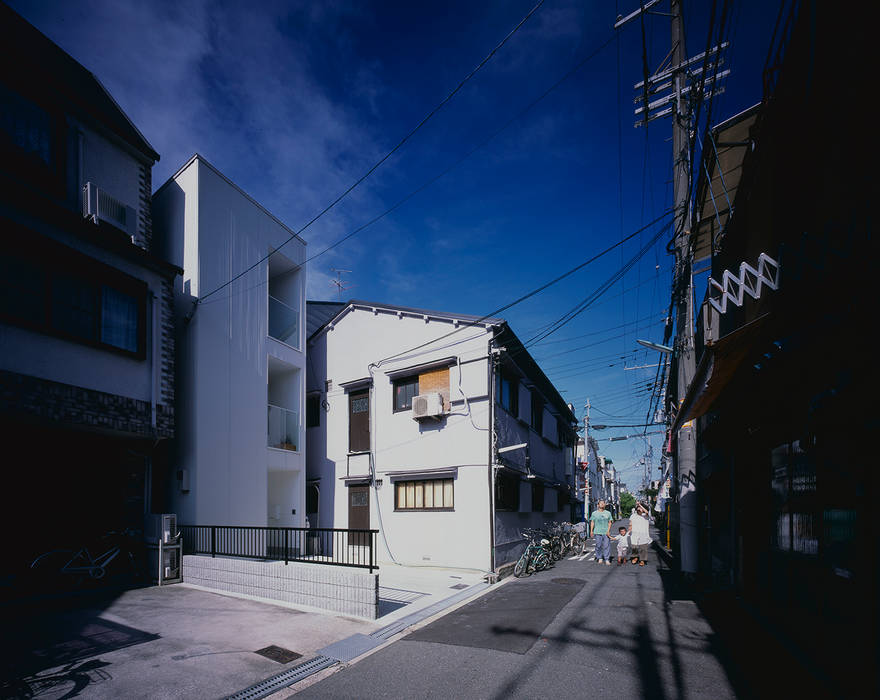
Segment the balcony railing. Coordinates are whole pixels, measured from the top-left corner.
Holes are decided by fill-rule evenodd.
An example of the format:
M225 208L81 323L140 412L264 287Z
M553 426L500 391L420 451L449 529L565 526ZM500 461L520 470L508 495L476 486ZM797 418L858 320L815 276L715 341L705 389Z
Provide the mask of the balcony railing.
M270 295L269 300L269 336L295 348L299 349L299 311Z
M288 409L270 404L268 408L268 446L274 448L299 451L301 446L299 414Z
M242 526L204 526L182 525L180 529L183 540L183 553L277 561L290 561L365 568L371 572L379 567L376 561L378 530L351 530L324 528L262 527Z

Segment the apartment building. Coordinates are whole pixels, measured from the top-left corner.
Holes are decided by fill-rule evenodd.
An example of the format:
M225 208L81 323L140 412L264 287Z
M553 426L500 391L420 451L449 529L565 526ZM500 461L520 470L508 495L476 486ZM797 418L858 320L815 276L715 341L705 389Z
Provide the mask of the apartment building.
M307 408L309 521L321 527L379 529L380 561L473 568L492 573L518 557L524 545L521 529L550 521L569 521L574 478L574 415L504 320L359 301L344 303L309 302Z
M156 235L164 254L184 271L173 293L178 331L178 436L174 446L169 501L181 524L206 525L299 526L305 525L305 437L302 425L305 384L304 304L306 243L200 155L195 155L155 192L153 201Z

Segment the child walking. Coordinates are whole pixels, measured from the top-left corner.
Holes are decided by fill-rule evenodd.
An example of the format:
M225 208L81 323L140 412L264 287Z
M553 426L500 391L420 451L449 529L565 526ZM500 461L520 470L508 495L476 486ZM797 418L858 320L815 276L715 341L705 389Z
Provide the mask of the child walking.
M619 535L609 538L617 543L617 562L618 566L624 564L629 550L629 535L626 527L621 526L619 529Z

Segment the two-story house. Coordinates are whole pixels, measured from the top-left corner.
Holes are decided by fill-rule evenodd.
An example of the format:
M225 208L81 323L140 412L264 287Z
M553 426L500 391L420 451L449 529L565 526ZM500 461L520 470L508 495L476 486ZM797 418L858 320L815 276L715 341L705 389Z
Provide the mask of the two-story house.
M305 522L305 454L302 421L305 385L304 304L306 242L199 155L195 155L155 193L153 203L157 241L166 255L184 270L174 293L178 332L178 389L180 397L170 497L173 510L184 525L304 526Z
M7 544L13 551L3 564L25 559L38 550L74 543L108 529L143 528L144 514L165 504L152 501L166 458L167 441L174 435L174 341L172 323L172 285L179 270L155 254L152 241L151 170L159 156L94 75L5 5L0 4L0 421L4 470L2 510L18 532Z
M309 518L313 526L380 530L380 561L473 568L494 574L504 564L516 560L525 543L520 530L552 520L569 521L574 466L575 420L570 409L503 319L485 318L358 301L342 303L309 302L307 407Z

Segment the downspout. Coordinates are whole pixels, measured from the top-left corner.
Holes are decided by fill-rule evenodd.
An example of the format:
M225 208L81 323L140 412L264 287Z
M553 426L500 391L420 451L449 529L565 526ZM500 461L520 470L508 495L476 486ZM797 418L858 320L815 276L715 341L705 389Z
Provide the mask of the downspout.
M157 329L158 305L156 301L156 295L151 289L148 294L151 332L150 331L151 357L150 400L151 412L151 424L153 435L156 438L157 426L157 390L158 374L161 364L158 356L157 343L158 334Z
M488 458L488 475L489 509L489 569L493 578L497 577L495 561L495 530L494 526L495 516L495 507L494 492L495 478L494 457L495 435L494 406L495 361L493 351L493 337L489 338L488 345L487 365L488 371L489 405Z

